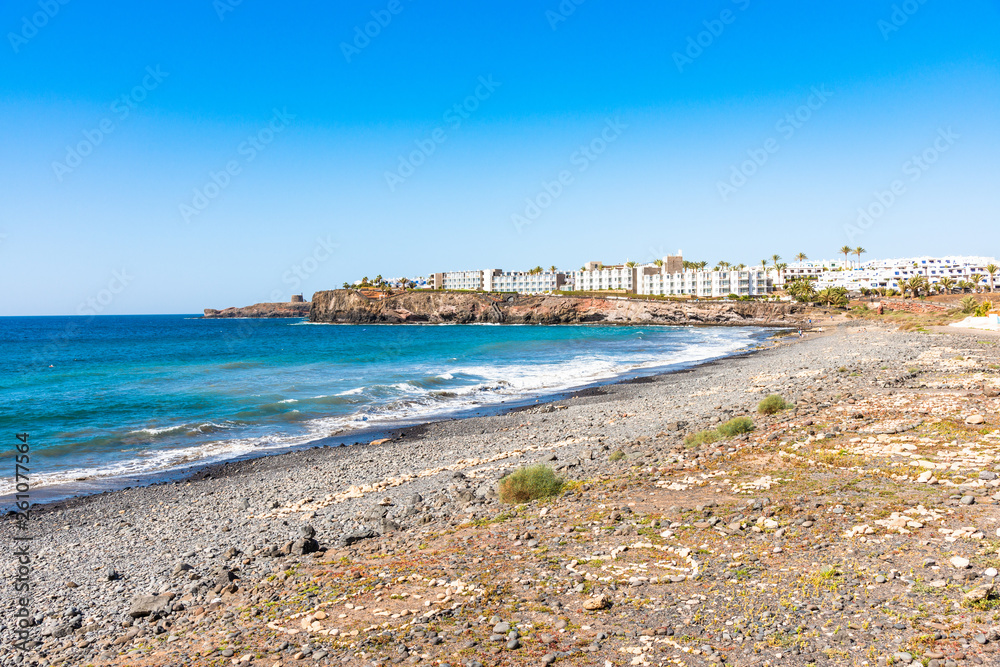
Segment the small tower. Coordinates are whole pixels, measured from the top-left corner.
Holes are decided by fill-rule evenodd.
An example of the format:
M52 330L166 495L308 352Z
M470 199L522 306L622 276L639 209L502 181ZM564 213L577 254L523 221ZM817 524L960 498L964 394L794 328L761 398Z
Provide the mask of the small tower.
M291 303L304 303L304 299L303 294L292 294L290 300Z

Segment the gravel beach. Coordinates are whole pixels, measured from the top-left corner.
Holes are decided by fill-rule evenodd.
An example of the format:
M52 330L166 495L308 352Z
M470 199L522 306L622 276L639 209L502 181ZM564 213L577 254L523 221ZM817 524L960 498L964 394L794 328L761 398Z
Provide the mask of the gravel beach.
M1000 353L997 339L966 333L905 333L867 324L843 323L828 330L685 371L587 390L568 398L499 415L431 423L365 445L317 448L211 467L186 480L108 493L35 509L24 532L12 514L0 521L0 541L13 546L18 535L32 535L26 652L16 650L13 579L4 580L0 665L510 665L760 665L999 664L1000 626L993 584L998 569ZM518 506L499 502L496 482L519 466L543 461L568 482L559 496ZM754 431L698 445L685 443L686 437L737 417L751 417ZM757 413L758 402L775 393L793 405L770 416ZM3 570L16 570L14 547L7 546Z

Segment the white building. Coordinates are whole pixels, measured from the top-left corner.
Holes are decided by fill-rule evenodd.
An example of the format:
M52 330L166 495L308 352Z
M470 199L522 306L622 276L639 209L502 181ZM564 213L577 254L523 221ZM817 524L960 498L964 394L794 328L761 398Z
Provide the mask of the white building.
M605 266L598 262L589 262L583 270L571 272L573 289L577 291L611 291L634 292L637 278L637 266L630 267L625 265Z
M535 294L555 291L563 288L567 281L567 274L556 271L545 271L534 273L529 271L505 272L500 269L488 269L477 271L466 271L433 273L426 282L426 288L431 289L484 291L491 292L513 292L527 294Z
M841 270L853 268L852 262L843 260L824 260L820 261L807 261L791 263L780 273L772 267L767 271L773 280L774 286L782 286L786 283L805 278L818 278L825 273L832 270Z
M457 290L471 290L480 291L484 289L484 271L453 271L451 272L444 272L434 273L430 275L429 283L432 289Z
M695 270L686 270L676 273L667 273L665 268L654 264L641 267L638 294L642 295L685 296L711 298L725 297L730 295L745 296L763 296L769 293L769 282L766 272L761 268L749 268L741 270L726 269L717 271Z
M978 286L983 287L989 284L986 266L997 263L995 258L968 256L926 257L874 260L863 264L861 268L837 271L827 271L819 276L816 285L817 290L829 287L843 287L852 292L858 292L862 289L899 289L901 283L917 276L923 277L931 284L937 284L944 278L949 278L955 282L970 281L974 275L979 275Z
M530 272L505 272L498 270L484 272L484 287L485 291L512 292L527 294L535 294L555 291L563 288L566 281L566 274L561 272L546 271L534 273Z

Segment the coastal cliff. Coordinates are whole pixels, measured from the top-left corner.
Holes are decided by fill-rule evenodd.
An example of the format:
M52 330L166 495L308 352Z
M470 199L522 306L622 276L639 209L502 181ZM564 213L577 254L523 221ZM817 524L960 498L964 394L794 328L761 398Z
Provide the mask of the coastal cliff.
M614 324L665 324L800 325L806 317L804 306L787 303L668 301L546 295L532 296L424 291L404 293L373 300L354 290L331 290L314 293L309 319L313 322L340 323L472 323L551 324L605 323Z
M204 309L204 318L304 318L310 315L310 302L288 302L286 303L260 303L240 308L232 307L221 310L211 309Z

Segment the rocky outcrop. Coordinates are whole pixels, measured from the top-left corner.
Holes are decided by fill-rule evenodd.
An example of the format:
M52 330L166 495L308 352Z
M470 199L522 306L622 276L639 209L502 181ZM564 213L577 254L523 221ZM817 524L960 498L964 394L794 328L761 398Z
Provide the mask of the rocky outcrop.
M889 310L902 311L920 314L930 314L945 313L954 308L954 304L950 305L946 304L922 301L913 299L909 300L886 298L879 300L885 310Z
M204 309L204 318L302 318L309 317L311 302L290 302L288 303L261 303L242 308L232 307L222 310Z
M552 324L604 323L615 324L661 324L798 325L805 321L805 307L798 304L783 303L731 302L705 302L573 297L550 295L529 296L427 291L406 292L381 299L369 299L355 290L334 290L314 293L309 321L333 323L473 323Z

